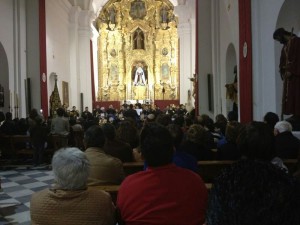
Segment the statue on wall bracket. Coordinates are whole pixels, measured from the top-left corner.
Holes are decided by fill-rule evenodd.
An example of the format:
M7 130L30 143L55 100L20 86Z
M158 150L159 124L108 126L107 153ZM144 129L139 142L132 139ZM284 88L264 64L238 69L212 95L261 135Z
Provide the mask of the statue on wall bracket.
M144 43L145 37L143 31L139 28L137 28L133 35L133 45L134 49L145 49L145 45Z

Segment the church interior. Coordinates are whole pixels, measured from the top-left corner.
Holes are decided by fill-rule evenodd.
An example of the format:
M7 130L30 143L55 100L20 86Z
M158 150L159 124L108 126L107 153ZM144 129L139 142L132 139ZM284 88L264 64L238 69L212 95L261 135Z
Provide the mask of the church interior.
M263 115L269 111L281 114L282 83L278 69L281 45L271 39L276 28L282 27L297 34L299 30L299 16L295 11L299 6L296 0L278 1L271 7L257 1L237 1L233 0L211 1L178 0L168 1L129 1L125 3L118 1L89 0L85 1L21 1L4 1L1 12L4 18L0 24L8 30L1 35L1 72L0 82L3 99L0 107L3 112L11 111L16 116L25 118L33 107L43 111L45 118L51 115L51 104L50 99L56 83L61 105L74 106L81 111L87 106L92 109L98 105L107 107L111 104L118 109L125 101L157 104L163 108L167 105L191 104L198 114L207 114L212 117L220 113L226 115L231 109L233 101L226 97L226 84L233 83L235 76L233 67L237 66L237 99L240 121L245 122L262 119ZM270 8L267 21L264 18L264 7Z
M288 120L293 126L293 134L300 140L300 104L296 105L292 110L285 110L284 95L288 86L282 74L281 60L284 49L283 43L273 38L274 31L282 27L294 37L300 36L300 0L276 0L271 2L263 0L29 0L0 0L0 7L0 112L3 116L10 112L12 120L31 120L33 108L46 123L59 117L57 109L64 108L70 118L88 118L90 114L99 118L98 124L111 122L117 119L105 118L106 110L114 109L122 121L126 115L123 109L132 105L136 108L140 121L153 120L150 115L156 115L155 110L171 115L183 109L185 115L200 118L204 115L214 120L220 115L229 116L233 111L239 124L246 124L253 121L263 121L268 112L276 114L280 120ZM52 185L54 178L50 163L53 153L59 149L62 137L48 137L47 156L47 163L41 167L31 167L32 159L19 164L7 163L5 149L29 149L30 135L26 133L27 137L12 137L3 133L0 129L0 224L31 224L30 213L30 203L31 195ZM225 167L232 164L233 159L219 163L215 147L211 163L206 159L204 164L197 163L207 188L211 188L214 178ZM128 174L142 170L142 164L139 160L135 166L123 164ZM74 138L73 146L84 149L83 132L79 132L80 136ZM115 200L120 185L113 185L102 188L110 193ZM282 160L291 172L295 170L297 159ZM300 85L299 79L300 75L296 74L294 84ZM145 109L153 109L152 113L143 113ZM5 118L0 117L0 128ZM298 102L297 91L293 100ZM177 115L172 117L172 121L177 120ZM25 147L16 142L26 143Z

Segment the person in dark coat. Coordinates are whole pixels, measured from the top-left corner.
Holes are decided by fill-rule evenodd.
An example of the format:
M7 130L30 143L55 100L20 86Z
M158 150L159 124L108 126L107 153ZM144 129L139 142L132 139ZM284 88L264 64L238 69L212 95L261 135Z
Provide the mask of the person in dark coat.
M300 140L293 135L291 131L292 131L292 126L289 122L285 121L281 121L276 123L274 127L275 143L275 148L279 158L286 159L295 159L298 157L300 149Z
M117 158L118 158L123 162L132 162L133 160L133 156L132 149L129 143L124 142L116 138L116 131L115 126L109 123L104 123L101 127L103 131L106 138L105 145L104 143L103 149L105 153Z
M41 117L37 117L33 120L35 120L35 125L30 128L29 133L30 131L31 142L33 146L34 151L33 156L33 162L34 166L38 166L39 165L44 164L45 146L45 145L47 138L48 133L47 131L47 127L45 126L43 126L42 122L43 122Z

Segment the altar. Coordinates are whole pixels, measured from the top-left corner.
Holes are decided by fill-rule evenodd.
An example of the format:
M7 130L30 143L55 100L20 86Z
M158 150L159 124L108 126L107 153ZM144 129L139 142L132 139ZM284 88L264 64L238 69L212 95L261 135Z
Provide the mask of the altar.
M174 6L169 1L159 0L146 0L142 1L124 0L119 1L111 1L104 6L98 17L96 26L100 34L98 41L98 51L99 55L98 62L98 76L95 95L96 102L125 101L129 99L136 101L157 100L179 100L179 54L177 25L178 21L174 13Z
M121 100L121 104L119 105L127 104L127 105L131 104L135 105L136 104L147 104L145 105L153 104L153 101L150 99L131 99L122 101Z

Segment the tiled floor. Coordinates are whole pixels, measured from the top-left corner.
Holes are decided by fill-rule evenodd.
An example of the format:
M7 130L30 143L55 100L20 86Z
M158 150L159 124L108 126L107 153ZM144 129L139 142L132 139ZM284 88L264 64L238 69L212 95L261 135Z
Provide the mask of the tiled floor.
M29 211L30 205L30 201L32 193L39 191L48 187L53 183L53 175L51 170L47 169L29 169L25 167L23 168L18 167L17 169L0 171L1 182L1 186L3 190L0 193L0 225L11 225L9 224L18 225L16 224L25 225L30 224L30 215Z

